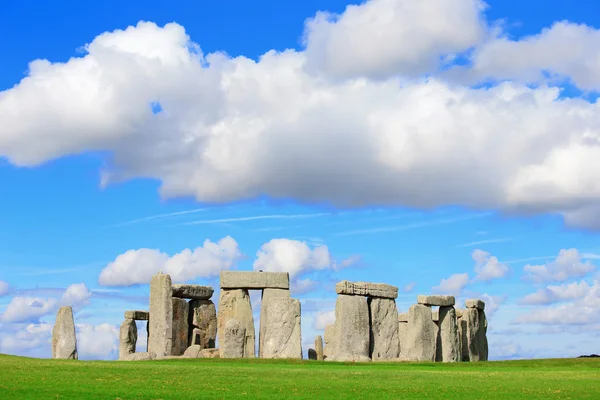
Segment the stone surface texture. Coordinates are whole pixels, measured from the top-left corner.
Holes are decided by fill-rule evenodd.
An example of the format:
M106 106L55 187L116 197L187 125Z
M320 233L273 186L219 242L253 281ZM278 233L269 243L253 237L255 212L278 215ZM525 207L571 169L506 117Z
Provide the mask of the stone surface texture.
M336 302L334 332L332 341L334 344L331 354L328 351L327 359L333 361L370 361L369 355L370 343L369 310L366 297L339 294Z
M346 280L336 283L336 294L353 295L384 298L395 299L398 297L398 288L394 286L380 283L360 282L352 282Z
M401 322L408 322L409 313L407 312L403 312L405 313L400 313L398 316L398 321Z
M439 322L440 340L438 343L441 347L441 362L457 362L461 360L461 356L460 339L458 329L458 325L455 310L453 306L444 306L439 308Z
M399 343L399 358L403 359L408 360L409 355L408 353L407 340L408 326L408 322L400 321L398 329Z
M119 359L121 359L126 355L130 354L135 353L138 334L137 327L134 319L125 319L120 327L119 342Z
M217 331L219 343L223 343L225 335L225 327L229 320L234 319L238 321L244 328L245 340L245 357L251 358L255 357L255 330L251 304L249 295L247 290L241 289L228 290L222 289L221 291L217 317L218 329Z
M173 310L172 333L172 351L171 355L176 356L183 355L188 346L188 333L189 335L188 320L189 306L187 301L182 298L178 298L172 297Z
M466 320L466 338L468 350L468 357L471 362L484 361L488 360L488 347L486 333L487 335L487 320L485 316L485 312L476 308L468 308L465 315L461 318Z
M203 358L203 356L201 353L202 349L200 345L190 345L184 352L182 356L184 358Z
M200 351L202 358L220 358L220 349L216 348L211 348L209 349L203 349Z
M273 298L290 298L290 291L287 289L283 289L267 288L262 291L261 305L261 309L259 325L259 357L262 358L263 356L263 343L264 339L265 319L266 314L265 309L266 304Z
M370 356L372 360L391 359L395 359L399 357L398 312L395 300L384 298L370 298L368 301L371 325L370 336Z
M130 311L125 311L124 316L125 319L130 319L143 321L147 321L149 318L149 312L147 311L133 310L128 310Z
M435 361L436 353L436 336L437 324L432 320L430 307L421 304L417 304L410 307L409 312L409 317L408 330L406 336L406 346L409 359L415 361Z
M223 334L219 337L220 347L220 358L242 358L246 357L247 353L245 349L246 339L246 328L239 320L231 318L227 320L222 330Z
M316 353L316 360L320 361L324 360L323 349L323 340L322 338L319 334L315 339L315 349L314 349Z
M169 356L173 347L173 298L171 294L171 277L166 274L158 273L151 278L150 285L150 314L148 344L148 352L152 358L159 358Z
M217 332L217 317L215 304L210 300L191 300L189 303L188 330L189 328L189 345L200 345L202 349L215 348Z
M473 308L478 309L483 311L485 308L485 303L482 301L478 299L467 299L466 302L466 308L470 309Z
M264 309L265 315L264 323L265 322L262 357L269 359L302 359L301 332L301 309L300 300L282 297L271 298L266 304Z
M52 333L52 358L59 359L78 359L77 344L74 320L71 306L62 306L58 311Z
M269 272L221 271L220 276L220 287L223 289L261 289L270 288L289 289L289 273L285 272Z
M138 353L134 353L126 355L122 358L120 358L120 360L125 361L141 361L150 360L154 359L154 358L151 353L145 352L140 352Z
M211 298L214 292L213 288L209 286L205 286L188 284L173 284L172 287L173 293L173 297L188 299L199 300L207 300Z
M329 358L330 359L334 356L335 352L335 341L334 343L335 335L335 324L330 324L325 327L324 332L324 350L323 352L325 360Z
M417 303L430 306L451 306L455 305L455 296L429 295L418 295L417 299Z
M461 361L468 362L470 361L469 354L469 345L467 331L468 333L467 324L467 318L460 318L457 320L458 326L458 331L460 342L461 357ZM466 310L464 314L466 317Z

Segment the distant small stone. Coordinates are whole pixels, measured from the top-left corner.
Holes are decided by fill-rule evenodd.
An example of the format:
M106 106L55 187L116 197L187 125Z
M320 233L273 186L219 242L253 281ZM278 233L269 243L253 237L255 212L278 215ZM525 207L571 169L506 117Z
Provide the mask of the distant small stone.
M172 284L173 297L198 300L207 300L211 298L214 292L213 288L209 286L194 285L188 284Z
M149 311L129 310L129 311L125 311L124 315L125 319L130 319L134 320L147 321L149 318Z
M429 295L418 295L417 299L417 303L429 306L453 306L455 303L455 296Z

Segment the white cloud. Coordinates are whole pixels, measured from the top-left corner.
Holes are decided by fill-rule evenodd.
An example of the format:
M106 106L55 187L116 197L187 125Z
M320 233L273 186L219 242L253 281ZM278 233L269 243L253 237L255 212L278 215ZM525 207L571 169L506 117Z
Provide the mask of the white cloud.
M476 274L474 281L489 281L505 277L509 273L510 269L505 263L501 263L496 256L491 256L491 254L479 249L475 249L472 254L472 257L475 262L474 270Z
M220 271L232 268L242 256L237 243L233 238L226 236L216 243L206 239L202 247L198 247L193 250L186 249L172 256L155 249L144 248L135 250L130 250L120 255L103 269L98 279L101 285L124 286L149 283L152 276L162 270L163 273L169 274L174 282L183 282L198 278L205 278L217 276Z
M51 355L51 347L50 342L53 325L42 323L40 324L5 324L1 326L0 333L0 353L18 355L24 355L48 357Z
M263 244L257 253L257 257L253 265L253 269L274 272L289 272L291 278L293 278L307 271L329 269L338 270L355 264L359 259L355 256L351 257L340 262L336 262L331 255L326 245L319 245L311 249L306 242L282 238L277 238Z
M501 304L503 304L507 299L506 295L500 296L496 296L485 293L477 297L485 302L485 312L487 317L490 318L494 315L499 308Z
M326 326L335 323L335 310L326 311L318 312L315 316L313 320L313 328L317 330L324 330Z
M65 292L62 296L60 300L61 305L71 306L75 308L79 308L79 307L87 304L92 294L84 283L78 284L73 284L68 287Z
M0 297L6 295L9 291L10 286L9 285L7 282L3 281L0 280Z
M459 296L464 288L466 287L469 282L469 277L467 273L461 274L454 274L447 278L441 280L440 284L432 288L432 292L449 295Z
M570 249L562 249L555 260L542 265L526 265L524 268L525 275L523 277L524 280L531 281L536 283L551 282L551 281L560 282L565 281L571 278L583 277L594 270L595 266L588 261L583 262L580 254L577 249L572 248Z
M318 282L315 281L309 278L305 278L303 279L295 279L290 282L290 290L295 296L307 293L313 290L318 286Z
M524 297L521 302L527 305L544 305L562 301L571 300L582 298L592 289L587 282L582 281L580 282L573 282L569 284L565 284L556 286L548 286Z
M406 293L410 293L414 288L416 284L416 282L412 282L404 286L402 290Z
M105 323L96 326L88 324L77 324L77 339L78 355L80 359L115 359L118 355L119 328L113 325Z

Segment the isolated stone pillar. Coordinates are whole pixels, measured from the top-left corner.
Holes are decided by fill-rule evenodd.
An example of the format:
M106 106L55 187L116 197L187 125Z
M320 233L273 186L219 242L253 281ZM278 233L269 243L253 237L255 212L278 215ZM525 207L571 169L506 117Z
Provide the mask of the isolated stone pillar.
M221 358L245 358L247 353L245 348L247 341L246 327L236 319L230 318L219 331L220 355Z
M408 351L407 343L408 323L408 313L406 312L398 315L398 326L399 348L399 358L404 359L408 359L409 356Z
M191 300L189 303L189 316L188 318L190 346L195 345L199 345L201 349L215 348L216 344L217 326L216 306L211 300Z
M188 303L185 299L172 297L173 314L172 333L172 338L173 342L171 355L176 356L183 355L188 346L188 335L189 331L188 326L188 321L189 307Z
M370 315L370 355L372 360L395 359L399 357L398 311L396 305L395 300L382 298L369 298L368 303Z
M221 291L217 318L219 343L223 343L225 332L225 327L228 321L232 319L236 319L244 327L245 341L244 349L245 353L244 357L251 358L255 357L255 339L253 315L248 290L244 289L234 289L230 290L222 289Z
M266 305L271 299L276 298L290 298L290 293L289 289L270 288L266 288L262 290L261 307L259 333L259 357L263 359L263 343L264 339L265 319L266 313L265 309Z
M301 308L300 301L295 299L279 297L270 299L265 305L264 311L265 313L264 323L263 358L272 359L302 359L301 334Z
M339 294L336 302L334 332L333 335L334 349L333 354L327 354L327 359L334 361L370 361L369 355L370 343L369 311L366 297L359 296Z
M466 319L467 337L469 360L473 362L482 361L486 361L488 358L487 331L487 321L484 310L485 304L483 301L475 299L470 299L466 301L467 310L463 315L463 319Z
M323 348L323 340L322 338L319 334L315 339L315 344L316 360L320 361L324 361Z
M173 333L173 312L172 289L172 284L170 276L166 274L158 273L152 277L150 285L150 310L148 348L148 352L151 358L160 358L172 355Z
M436 325L432 318L431 307L421 304L417 304L409 307L409 324L406 339L406 346L408 349L408 359L415 361L435 361L436 351Z
M72 359L77 360L78 358L76 334L72 308L71 306L63 306L58 311L52 333L52 358L59 359Z
M457 362L461 360L460 347L460 340L456 315L455 310L453 306L449 306L445 307L440 307L439 312L439 321L440 341L438 342L441 346L441 362Z
M136 352L136 346L138 334L135 320L127 318L123 322L120 327L119 342L119 360L123 360L127 355L132 354Z

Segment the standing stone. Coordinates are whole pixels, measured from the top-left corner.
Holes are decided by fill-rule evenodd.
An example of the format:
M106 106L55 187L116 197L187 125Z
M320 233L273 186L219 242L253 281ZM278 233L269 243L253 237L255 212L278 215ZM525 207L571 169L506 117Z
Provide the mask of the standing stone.
M331 359L333 358L336 351L335 341L334 343L335 335L335 324L330 324L325 327L324 334L324 349L323 353L324 357L324 360Z
M182 298L177 298L173 297L172 300L173 313L172 334L172 338L173 342L172 347L172 356L178 356L183 355L188 346L188 335L189 331L188 326L188 320L189 306L186 300Z
M291 359L302 359L301 334L301 309L300 300L280 297L278 298L272 298L266 303L264 308L265 314L264 323L265 321L263 348L263 358L278 359L284 358Z
M398 324L399 349L399 358L404 359L408 359L409 355L408 350L407 336L408 332L408 327L409 325L407 321L399 321Z
M137 327L134 319L125 319L120 327L119 344L119 359L121 360L127 355L135 353L136 349L137 337Z
M334 348L333 354L328 355L328 359L334 361L370 361L369 355L370 341L369 314L367 299L361 296L345 295L339 294L336 302L334 332L333 336Z
M436 351L436 325L432 318L431 308L417 303L409 308L409 323L406 339L406 345L408 349L408 359L415 361L435 361Z
M314 349L316 353L316 360L321 361L325 360L324 359L323 350L323 341L322 336L318 335L315 340L315 349Z
M441 346L441 362L457 362L461 360L460 347L460 340L456 315L454 307L450 306L444 306L439 308L439 320L440 342L438 342Z
M246 327L236 319L231 318L228 319L223 328L219 330L220 354L220 358L244 358L247 354L245 350L246 338Z
M148 352L152 358L160 358L172 355L173 333L173 317L172 284L170 276L166 274L158 273L152 277L150 285L150 314L149 327Z
M436 348L435 361L437 362L441 362L442 360L442 350L440 330L439 319L439 311L437 310L432 310L432 321L434 322L435 326L434 330L436 341Z
M77 344L74 320L71 306L63 306L58 311L52 333L52 358L59 359L78 359Z
M251 358L255 357L255 331L252 311L250 297L247 290L243 289L238 289L228 290L222 289L221 291L217 317L218 327L218 333L219 343L223 343L225 332L225 328L229 320L235 319L244 327L245 343L244 347L245 353L245 357Z
M370 298L368 301L371 325L370 334L370 355L373 361L377 360L394 359L399 358L398 311L396 305L395 300L382 298Z
M308 351L308 359L311 360L317 360L317 353L314 349L310 348Z
M189 316L188 320L189 338L190 340L189 345L200 345L200 349L215 348L217 329L217 323L216 308L214 304L211 300L191 300L189 303Z
M487 341L486 333L487 329L487 320L484 311L476 308L468 308L462 318L466 320L466 331L469 361L473 362L482 361L486 361L488 356Z
M482 329L481 336L482 343L480 351L480 361L488 361L488 352L489 354L487 335L487 327L488 329L487 319L484 311L479 309L479 313L481 328Z
M270 299L277 298L290 298L290 293L289 289L265 288L262 292L261 304L261 308L259 332L259 357L263 359L263 343L264 339L265 319L266 314L265 310L265 306L269 301Z
M457 318L459 336L460 340L460 347L461 361L468 362L470 361L469 354L468 346L467 325L466 310L462 310L458 309L457 312L458 320Z

